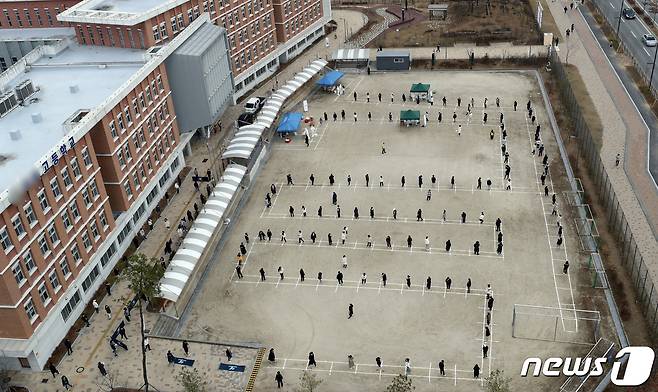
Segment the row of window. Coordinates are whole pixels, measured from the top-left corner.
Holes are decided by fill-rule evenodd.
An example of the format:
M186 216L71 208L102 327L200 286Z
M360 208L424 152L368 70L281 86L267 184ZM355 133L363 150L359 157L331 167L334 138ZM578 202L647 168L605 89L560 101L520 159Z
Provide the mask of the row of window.
M284 7L284 15L288 15L289 13L293 13L295 12L306 5L306 4L316 0L291 0L285 4Z
M240 44L243 44L244 42L248 42L250 38L258 38L261 34L263 32L270 30L272 23L272 14L267 14L267 15L254 21L253 23L237 31L232 32L229 36L229 41L232 49L236 47L236 37ZM225 19L224 17L221 22L226 29Z
M76 182L82 178L82 173L76 157L72 157L68 166L61 169L60 173L52 178L49 183L50 191L54 200L58 203L63 197L61 187L64 187L68 192L73 186L73 180L71 177L71 172ZM23 214L19 213L11 218L11 223L17 239L20 242L26 234L24 222L31 228L37 224L37 218L31 201L23 206ZM14 248L14 241L10 236L5 225L0 230L0 244L6 255ZM50 202L44 187L37 194L38 203L44 215L51 211ZM90 200L89 194L98 195L99 191L94 179L87 188L81 191L84 201ZM86 146L81 152L84 165L88 168L92 165L92 161Z
M160 159L166 159L165 152L169 152L175 144L175 138L172 127L170 126L166 133L155 144L153 149L145 154L142 162L135 165L135 169L132 173L128 175L126 180L121 184L129 201L137 193L143 183L148 183L150 177L146 176L148 172L149 176L153 171L153 166L151 160L151 155L153 156L156 166L160 164Z
M105 233L109 228L109 224L108 219L104 211L98 214L98 223L94 217L87 227L83 228L79 236L86 251L89 252L92 247L92 242L98 242L101 238L100 226ZM54 221L46 228L45 232L37 237L37 244L43 258L46 259L61 243L60 236L58 232ZM17 283L20 287L27 281L23 272L23 267L31 277L37 269L31 249L27 250L12 267L13 272ZM60 213L60 218L62 225L68 234L74 228L74 224L78 222L81 218L80 211L76 200L72 200L70 204ZM84 190L87 194L82 197L88 209L92 204L89 192L95 201L100 196L97 191L95 181L92 181L90 186ZM77 243L76 243L69 250L77 266L82 259Z
M250 66L254 62L262 55L266 55L270 49L274 47L274 36L271 32L267 37L263 37L261 41L244 50L240 53L233 56L233 58L235 69L239 69Z
M133 118L138 119L148 108L160 94L165 91L161 75L157 74L155 78L149 81L145 78L146 87L131 101L131 105L124 107L116 113L115 119L111 120L108 125L108 129L113 140L117 140L120 134L124 133L127 129L131 127L133 123ZM165 105L165 109L159 108L160 111L165 110L168 116L168 110ZM150 125L151 118L147 119Z
M80 41L85 46L88 42L92 45L97 45L96 40L98 40L101 46L106 46L106 42L111 46L138 48L146 48L143 32L141 29L136 29L136 33L130 28L116 27L116 33L113 33L111 26L95 26L95 31L92 26L86 25L84 29L81 25L77 25L77 34ZM136 44L135 39L136 34L139 41L139 45ZM130 45L126 45L126 38L128 38ZM116 38L118 37L119 41L117 46Z
M316 17L320 15L320 5L317 5L305 11L298 16L292 19L284 24L284 30L287 36L297 32L305 26L316 19Z
M27 27L34 26L32 15L36 18L36 26L54 26L55 24L60 25L60 23L52 15L49 8L44 8L43 11L48 25L44 25L40 8L33 8L33 12L32 14L28 8L23 8L22 12L18 9L12 9L10 14L10 9L3 9L4 18L0 18L0 27L24 27L26 23ZM55 7L54 10L55 15L59 14L61 8ZM27 22L23 23L23 18Z
M270 5L270 0L265 0L265 5L263 4L263 0L260 0L257 5L256 2L245 4L240 7L236 7L233 11L227 13L222 19L222 23L225 28L233 27L233 25L238 25L242 21L251 21L251 15L256 13L264 9L266 5ZM222 6L220 3L220 8Z
M112 257L116 254L117 250L115 243L112 243L108 248L100 259L100 266L96 264L82 282L81 286L86 293L89 290L100 275L100 270L107 266ZM39 297L45 308L51 301L51 295L49 291L51 290L56 294L62 288L56 267L49 274L48 279L51 289L49 290L45 282L38 286ZM76 290L61 312L62 317L64 321L68 320L76 307L81 301L81 296L79 290ZM161 188L156 185L149 195L146 203L143 203L133 216L133 220L136 224L144 214L147 202L149 205L157 196ZM24 303L24 309L30 321L34 323L38 317L33 298L30 296ZM180 161L178 157L171 163L170 172L169 168L160 179L160 187L164 184L171 175L180 165ZM64 279L68 280L72 274L67 261L64 257L59 264L59 268ZM118 239L119 243L122 243L133 227L131 222L127 222L119 235ZM15 275L22 276L22 271L19 264ZM77 255L72 252L74 259ZM170 138L174 135L170 132Z

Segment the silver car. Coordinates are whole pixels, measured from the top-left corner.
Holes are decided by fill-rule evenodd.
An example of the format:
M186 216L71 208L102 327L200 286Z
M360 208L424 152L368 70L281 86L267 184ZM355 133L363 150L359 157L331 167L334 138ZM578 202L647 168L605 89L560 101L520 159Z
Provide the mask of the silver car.
M653 35L649 34L645 34L642 36L642 40L646 46L651 47L655 47L658 43L656 39Z

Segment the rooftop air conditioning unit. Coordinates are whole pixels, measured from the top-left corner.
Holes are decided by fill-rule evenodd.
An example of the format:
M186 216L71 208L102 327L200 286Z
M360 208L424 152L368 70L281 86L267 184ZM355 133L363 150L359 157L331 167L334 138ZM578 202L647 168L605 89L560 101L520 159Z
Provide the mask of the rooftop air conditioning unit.
M6 115L18 105L18 101L16 96L12 90L0 96L0 118Z
M36 92L31 80L28 79L19 84L15 89L16 95L20 100L27 101L28 98Z

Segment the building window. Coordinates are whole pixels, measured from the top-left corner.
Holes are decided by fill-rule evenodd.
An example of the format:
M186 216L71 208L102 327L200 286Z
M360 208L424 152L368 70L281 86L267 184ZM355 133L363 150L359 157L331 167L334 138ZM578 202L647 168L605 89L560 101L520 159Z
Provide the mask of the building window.
M162 22L161 24L160 22L160 34L163 40L167 39L168 37L167 29L166 26L166 22Z
M132 122L132 118L131 116L129 107L125 107L124 109L124 113L126 118L127 123L129 126Z
M132 198L132 194L133 196L132 190L128 181L125 181L123 184L124 189L129 199Z
M164 91L164 86L162 80L161 75L157 75L156 77L157 83L158 88L160 92Z
M156 42L160 41L160 33L158 27L159 26L153 26L152 29L154 41Z
M132 156L129 147L129 146L127 142L124 146L124 153L127 160L131 160L132 158Z
M143 126L139 131L138 133L139 137L140 145L144 145L146 142Z
M76 179L76 180L80 178L82 174L81 173L78 162L76 157L73 157L71 161L70 162L70 166L72 169L74 176Z
M32 298L30 297L27 301L24 306L27 316L31 323L33 323L36 319L38 315L37 314Z
M117 155L119 164L120 164L120 167L123 168L126 166L125 160L123 156L123 152L121 151L119 151Z
M184 25L184 21L183 14L178 14L177 17L178 22L178 26L180 30L183 30L185 26Z
M57 275L56 271L52 271L49 276L49 279L51 286L56 294L57 291L58 292L61 286L59 279Z
M139 117L140 115L139 107L138 104L137 99L133 99L132 102L133 111L134 111L136 117Z
M65 167L61 172L61 177L62 175L64 186L65 184L66 189L69 189L73 184L68 171Z
M97 264L90 272L88 276L85 279L82 284L82 287L85 292L89 290L91 287L94 281L96 280L100 273L98 266Z
M61 313L62 316L65 322L68 319L79 302L80 304L81 298L78 290L75 293L69 301L65 306Z
M133 172L133 182L134 186L136 189L139 188L140 184L139 177L136 171L134 174Z
M136 133L135 132L132 136L132 140L134 147L137 152L141 149L138 139L138 134Z
M82 238L83 246L88 253L92 246L92 243L89 237L89 235L87 231L85 230L83 230L81 238Z
M211 16L212 14L213 16L216 12L215 0L214 2L214 0L210 0L209 8Z
M71 272L67 261L64 257L60 262L60 266L62 273L66 280L67 277L71 275ZM75 255L76 253L79 259L79 252L77 248L77 245L74 245L71 249L72 255L74 251L75 248L74 260L75 259Z
M27 270L29 275L32 275L36 270L36 265L34 261L32 253L28 250L23 256L24 264Z
M82 198L84 203L87 208L92 204L91 199L89 195L89 193L87 189L83 189L81 192Z
M77 203L74 199L69 205L69 211L70 211L74 221L76 221L81 218L81 216L78 208Z
M100 196L96 182L94 177L94 179L90 182L89 187L89 188L94 199L98 198Z
M118 124L121 131L124 132L126 129L124 124L123 117L121 113L120 112L117 116L117 124Z
M38 245L41 252L44 256L48 255L50 252L50 248L46 240L45 234L42 234L38 239Z
M11 221L16 234L19 239L20 240L26 233L22 222L19 214L16 214L12 219Z
M97 223L94 221L92 221L90 225L91 234L95 241L99 241L97 240L100 239L100 232L99 232Z
M171 25L172 31L175 35L178 31L178 27L176 21L176 16L172 17L171 17L170 21Z
M86 147L81 151L82 159L83 157L83 162L85 165L85 167L90 167L92 164L92 160L91 158L87 147Z
M30 227L34 226L35 223L36 225L37 219L33 209L31 202L30 202L24 206L24 211L28 224Z
M50 304L50 296L47 290L45 283L43 283L38 287L39 296L41 300L45 307L49 302Z
M16 281L20 287L26 280L21 267L19 263L16 263L12 268L12 272L14 276Z
M76 265L82 260L78 245L76 244L75 244L70 248L71 254ZM86 235L86 229L83 233L83 235ZM87 235L87 241L89 240Z
M44 190L42 189L37 195L38 200L41 208L44 213L45 214L50 208L48 200Z
M142 111L146 110L146 106L144 98L144 94L142 93L140 93L139 96L139 102L142 109Z
M104 212L100 214L99 219L100 222L104 230L106 230L109 226L105 212Z
M153 101L150 88L148 87L145 89L147 101L149 102L149 104L153 102Z
M55 177L50 180L50 185L53 195L56 198L54 199L58 199L62 197L62 194L60 190L58 182L56 177Z
M116 126L114 120L111 120L109 124L110 133L113 139L117 139L118 138L118 134L116 130Z
M187 12L188 19L190 23L194 20L193 12L192 9L188 9Z
M0 231L0 243L4 249L5 253L9 253L13 247L13 245L9 237L6 227L3 227Z
M64 227L67 232L73 227L72 223L71 222L67 211L65 209L61 214L60 216Z

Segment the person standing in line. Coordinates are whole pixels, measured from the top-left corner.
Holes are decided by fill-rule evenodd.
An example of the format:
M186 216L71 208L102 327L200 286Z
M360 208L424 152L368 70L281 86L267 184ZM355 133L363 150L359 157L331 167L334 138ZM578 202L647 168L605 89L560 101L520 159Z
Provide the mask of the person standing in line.
M287 243L286 235L285 231L282 231L281 234L281 242Z
M480 245L479 241L476 241L473 246L473 251L475 255L479 255Z
M439 364L438 365L440 371L440 375L443 376L445 376L445 365L444 360L440 360Z
M407 275L406 280L406 284L409 289L411 286L411 280L410 275Z
M430 201L431 199L431 189L428 189L426 199L426 201Z
M445 244L445 248L446 252L448 252L449 254L451 247L451 241L449 240L447 240Z
M266 280L265 273L264 269L262 268L261 267L259 271L260 275L260 279L261 281L265 281Z
M385 287L386 287L387 279L387 275L385 273L381 273L382 286Z
M404 174L401 178L401 187L404 187L406 182Z
M569 262L570 261L566 260L563 266L563 273L566 274L568 273L569 266Z
M393 218L395 220L397 220L397 210L395 207L392 212Z
M185 340L183 340L182 345L182 347L186 356L190 355L189 354L189 343Z
M495 224L496 228L495 230L496 232L500 232L501 230L501 226L502 222L500 218L497 218Z
M464 210L461 215L461 223L466 223L466 213Z
M386 240L386 244L387 248L391 249L392 248L391 244L391 240L390 236L387 235Z
M344 268L348 268L348 264L346 255L343 255L342 258L342 267Z
M300 245L304 243L303 235L301 230L299 230L298 233L298 244Z
M70 390L68 389L73 387L73 386L69 381L67 377L64 375L62 375L61 378L62 385L66 390Z
M351 354L349 355L348 356L348 368L350 369L354 368L355 364L354 362L354 358Z
M99 311L99 305L95 298L92 302L92 307L93 305L94 310L98 315Z
M446 222L446 218L447 212L445 208L442 213L442 221L445 222Z
M467 293L470 293L471 289L472 281L471 283L471 278L468 278L466 285L467 289Z
M383 176L381 174L379 177L379 186L382 187L384 186Z
M480 224L483 224L485 217L485 215L483 211L481 211L481 213L479 217L479 220Z
M423 182L423 177L424 176L420 175L418 177L418 184L419 188L422 188Z
M103 377L107 376L107 371L105 367L105 363L101 361L100 360L97 364L97 366L100 372Z
M52 362L49 365L49 369L54 379L56 374L59 374L59 372L58 370Z
M422 209L418 209L417 214L417 221L422 221L424 220L422 216Z
M425 239L425 251L428 252L430 251L430 243L429 236L426 236Z
M337 218L340 219L341 217L341 212L340 205L337 205L336 210Z
M280 371L277 371L275 378L275 379L277 383L277 388L279 389L283 387L284 386L283 377L283 376Z
M365 177L366 187L370 186L369 185L369 174L367 173L366 172Z
M308 359L308 363L307 367L309 367L312 365L315 367L317 367L317 365L314 354L312 351L309 354Z
M303 269L304 268L300 268L299 272L300 276L300 281L303 282L304 282L305 278L305 273Z
M475 364L475 366L473 368L473 375L475 379L479 378L480 370L480 369L479 365Z
M376 357L375 362L376 360L376 364L379 370L381 371L382 365L382 361L380 357L378 357L380 356Z
M482 182L482 178L480 177L478 177L477 181L477 185L476 189L481 190Z
M408 248L411 249L412 247L412 241L413 241L411 236L409 234L407 240Z
M446 289L449 290L450 290L451 286L451 282L452 282L450 277L448 276L445 280Z
M369 212L370 218L373 219L375 218L375 213L374 208L375 207L371 206Z
M385 142L382 142L381 149L381 153L382 155L386 154L386 149ZM370 111L369 113L369 120L370 118Z
M362 272L361 283L363 285L365 285L367 282L367 276L365 272L363 274Z
M279 266L277 270L277 272L278 272L280 276L280 280L283 280L284 278L284 271L282 267L283 266Z
M348 319L350 319L352 318L354 313L353 308L353 304L350 303L348 307Z
M338 284L341 285L343 284L343 276L342 272L338 271L337 276L336 276Z
M431 278L429 275L426 280L426 290L430 290L431 288Z
M489 347L488 347L487 343L484 343L483 348L482 346L483 358L487 358L487 355Z
M64 345L67 350L67 354L70 355L73 353L72 345L71 341L67 338L65 339L64 340Z

